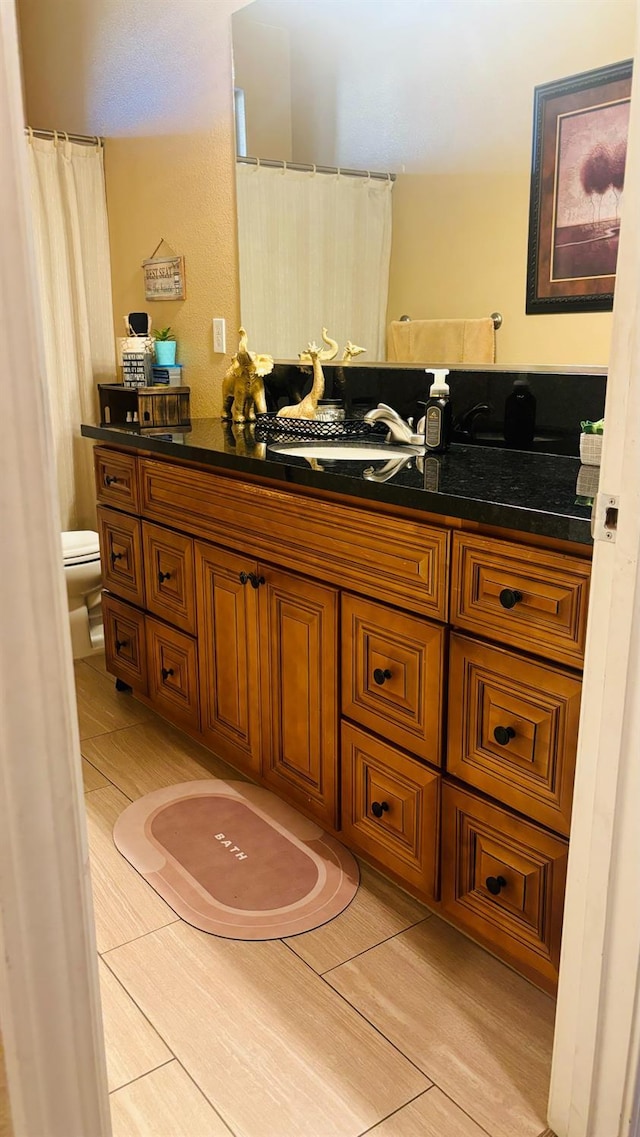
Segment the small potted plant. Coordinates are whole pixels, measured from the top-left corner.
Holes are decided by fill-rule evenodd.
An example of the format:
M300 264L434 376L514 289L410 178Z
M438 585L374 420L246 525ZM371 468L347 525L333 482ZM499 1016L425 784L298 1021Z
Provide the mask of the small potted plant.
M175 337L170 327L154 330L153 335L155 342L155 356L157 364L167 366L171 366L175 364L176 360L176 344Z

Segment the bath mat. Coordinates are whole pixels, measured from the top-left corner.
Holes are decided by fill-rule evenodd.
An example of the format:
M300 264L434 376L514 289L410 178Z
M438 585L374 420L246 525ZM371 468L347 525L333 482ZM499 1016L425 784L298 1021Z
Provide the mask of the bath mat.
M114 843L125 857L183 920L202 930L222 937L245 940L266 940L295 935L315 928L337 916L353 899L360 881L357 861L344 846L269 791L247 783L211 779L183 783L153 791L130 805L119 817L114 828Z

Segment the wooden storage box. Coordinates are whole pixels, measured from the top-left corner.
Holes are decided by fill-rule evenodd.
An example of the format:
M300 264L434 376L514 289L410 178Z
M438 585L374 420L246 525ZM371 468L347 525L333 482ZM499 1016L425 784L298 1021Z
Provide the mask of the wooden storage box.
M122 384L98 384L101 426L136 424L140 427L188 426L190 422L190 388L185 386L177 387L169 387L165 385L134 388L126 387Z

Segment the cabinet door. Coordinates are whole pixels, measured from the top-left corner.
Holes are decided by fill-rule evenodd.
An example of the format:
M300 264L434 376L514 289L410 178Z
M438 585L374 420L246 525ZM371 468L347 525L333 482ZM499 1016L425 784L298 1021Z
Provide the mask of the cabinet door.
M260 622L260 672L262 691L263 736L263 776L266 782L302 809L330 827L336 827L338 822L337 795L338 735L337 706L338 676L338 591L297 575L259 564L257 580L262 581L258 590Z
M146 606L149 611L189 634L195 635L195 601L193 555L193 543L191 538L143 521L142 527L144 558Z
M144 607L144 581L141 530L141 523L137 518L100 506L97 511L98 517L101 563L104 587L116 595L140 607Z
M257 566L247 559L211 545L197 542L195 548L198 603L198 631L202 720L202 729L207 741L220 756L254 776L260 774L260 704L258 667L258 621L257 592L248 576L252 572L256 578Z
M139 692L146 695L148 691L145 628L145 617L143 613L104 592L102 596L106 667L109 672Z
M146 627L149 696L157 711L178 725L198 731L200 725L198 683L197 646L194 639L147 616Z

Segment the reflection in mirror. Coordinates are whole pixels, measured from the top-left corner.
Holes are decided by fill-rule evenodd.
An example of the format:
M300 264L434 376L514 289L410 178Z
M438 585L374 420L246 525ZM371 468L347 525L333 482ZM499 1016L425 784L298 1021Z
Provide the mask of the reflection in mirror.
M607 365L612 314L524 315L534 86L631 57L633 51L635 16L634 0L455 0L306 0L256 0L233 15L235 83L244 93L248 155L261 162L237 164L242 318L264 350L279 358L293 358L326 327L342 344L347 337L369 348L359 362L389 359L389 325L407 313L413 321L486 319L497 310L505 321L494 339L497 365ZM320 166L363 171L362 178L317 172ZM323 201L317 213L311 214L311 184ZM311 166L311 171L291 170L291 164ZM395 176L373 179L367 170ZM351 205L343 210L337 190Z

